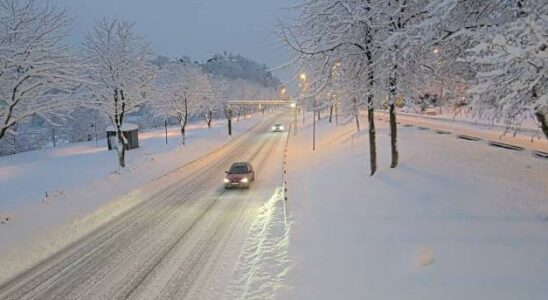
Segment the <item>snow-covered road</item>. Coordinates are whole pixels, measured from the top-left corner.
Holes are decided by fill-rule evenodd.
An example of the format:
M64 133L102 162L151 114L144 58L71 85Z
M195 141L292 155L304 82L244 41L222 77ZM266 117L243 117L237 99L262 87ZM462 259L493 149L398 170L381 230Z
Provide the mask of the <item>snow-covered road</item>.
M230 289L232 294L240 288L229 286L230 282L240 282L232 274L238 262L249 258L239 257L247 238L249 230L257 217L264 212L264 208L279 192L281 168L281 150L283 134L274 134L269 132L272 122L280 116L275 116L260 123L247 133L240 136L225 146L196 161L145 186L138 204L70 246L6 283L0 287L0 299L91 299L157 299L161 298L180 299L212 299L221 297ZM257 179L251 189L245 191L237 190L225 191L221 183L225 170L233 161L250 160L257 170ZM251 276L242 276L251 280Z

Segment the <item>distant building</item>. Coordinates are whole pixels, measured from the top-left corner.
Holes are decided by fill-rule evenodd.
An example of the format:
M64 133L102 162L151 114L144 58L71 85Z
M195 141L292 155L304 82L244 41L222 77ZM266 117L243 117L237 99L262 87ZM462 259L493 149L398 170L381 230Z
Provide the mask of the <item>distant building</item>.
M127 140L126 150L134 149L139 147L138 132L139 127L135 124L129 123L124 123L122 126L122 133ZM117 131L115 126L109 126L106 130L107 135L108 149L110 150L117 149L116 131Z

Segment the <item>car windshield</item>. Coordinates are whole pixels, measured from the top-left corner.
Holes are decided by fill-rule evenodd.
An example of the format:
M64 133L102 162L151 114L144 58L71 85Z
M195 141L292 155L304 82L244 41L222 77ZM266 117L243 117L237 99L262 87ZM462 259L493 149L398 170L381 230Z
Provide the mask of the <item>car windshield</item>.
M245 165L233 165L228 172L230 174L244 174L248 173L248 167Z

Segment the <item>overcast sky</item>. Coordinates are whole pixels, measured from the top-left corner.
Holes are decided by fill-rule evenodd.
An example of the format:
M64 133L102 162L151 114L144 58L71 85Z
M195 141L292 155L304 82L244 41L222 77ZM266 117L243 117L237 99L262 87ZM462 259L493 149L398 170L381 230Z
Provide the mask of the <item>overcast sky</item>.
M277 39L273 32L276 26L276 17L284 14L284 9L292 4L296 0L53 0L60 6L68 8L74 20L73 42L80 42L83 36L96 21L104 17L120 19L135 22L137 31L150 42L157 54L173 57L188 55L194 59L202 61L209 58L214 54L225 50L246 56L261 63L265 63L271 67L275 67L286 62L287 57L283 48L277 43ZM280 75L286 72L275 72Z

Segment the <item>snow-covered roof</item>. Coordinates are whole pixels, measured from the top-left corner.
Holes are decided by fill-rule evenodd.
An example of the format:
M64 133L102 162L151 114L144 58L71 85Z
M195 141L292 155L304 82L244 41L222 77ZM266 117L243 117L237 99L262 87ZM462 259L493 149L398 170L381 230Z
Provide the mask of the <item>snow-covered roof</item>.
M129 131L136 130L140 127L136 124L132 123L124 123L122 126L122 131ZM116 131L116 127L112 125L110 126L108 126L106 130L108 132L114 132Z

